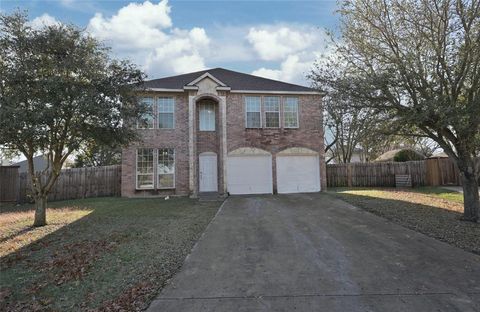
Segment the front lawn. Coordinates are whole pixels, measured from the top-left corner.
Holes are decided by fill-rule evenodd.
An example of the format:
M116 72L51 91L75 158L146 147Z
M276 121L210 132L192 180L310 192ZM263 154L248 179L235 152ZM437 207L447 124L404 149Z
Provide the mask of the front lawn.
M429 195L435 197L445 199L451 201L457 202L463 204L463 194L458 192L439 187L421 187L417 188L412 188L411 191Z
M32 229L33 213L30 206L2 206L0 214L0 311L60 310L127 311L144 309L173 274L178 271L185 258L218 209L220 202L199 202L188 198L154 199L97 198L49 203L47 214L48 226Z
M329 193L334 195L353 205L385 218L409 228L443 241L468 251L480 254L480 223L461 221L463 209L463 195L440 188L431 188L398 189L388 188L329 188Z

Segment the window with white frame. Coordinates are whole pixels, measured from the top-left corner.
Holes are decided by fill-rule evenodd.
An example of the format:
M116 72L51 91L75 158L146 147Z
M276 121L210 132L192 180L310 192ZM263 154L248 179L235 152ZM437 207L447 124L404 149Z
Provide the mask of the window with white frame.
M298 128L298 98L292 97L287 97L286 99L285 97L284 108L284 127L287 128Z
M199 130L202 131L215 131L215 104L210 102L199 103Z
M158 119L157 121L159 129L174 129L174 99L171 97L158 97L157 100L157 113Z
M146 107L146 110L138 120L137 123L137 128L142 129L150 129L154 128L154 114L153 109L154 109L153 105L154 101L152 97L145 97L140 99L140 103Z
M265 127L270 128L279 128L280 126L280 98L278 97L265 97L264 100L265 122Z
M136 185L137 189L154 189L154 149L148 148L137 149L137 155L136 159L137 163L136 168Z
M247 96L246 98L245 96L246 119L246 128L260 128L262 127L261 120L261 99L262 98L258 97Z
M164 188L174 188L175 184L175 152L173 148L164 148L158 149L157 175L158 177L157 188L161 189Z

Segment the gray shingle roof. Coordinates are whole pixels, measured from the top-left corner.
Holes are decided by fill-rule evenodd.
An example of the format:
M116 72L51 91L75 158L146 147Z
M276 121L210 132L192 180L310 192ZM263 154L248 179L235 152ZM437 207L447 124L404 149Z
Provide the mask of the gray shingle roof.
M233 71L221 68L215 68L206 70L163 78L145 81L145 88L181 89L186 85L208 72L216 78L227 85L233 90L271 91L302 92L307 92L318 91L311 88L260 77L248 74Z

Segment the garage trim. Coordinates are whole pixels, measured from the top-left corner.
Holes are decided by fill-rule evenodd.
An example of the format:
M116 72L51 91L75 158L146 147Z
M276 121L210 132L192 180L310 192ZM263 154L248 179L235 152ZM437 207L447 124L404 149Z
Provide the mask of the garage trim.
M276 179L277 189L278 193L316 192L321 190L320 166L319 153L310 149L301 147L292 147L277 153L276 162L276 170L277 174ZM285 170L293 164L300 165L300 170L295 174L290 174ZM311 167L301 167L309 163Z
M251 147L243 147L234 150L228 153L228 156L239 156L258 155L272 155L269 152L262 149Z
M267 151L258 148L248 147L243 147L228 153L227 162L227 189L230 194L273 194L272 160L272 154ZM258 165L251 167L245 166L245 164L251 162ZM237 167L243 163L242 167ZM234 167L234 163L238 165ZM247 169L252 168L251 171ZM263 164L258 167L262 162ZM241 170L242 168L246 170Z
M277 156L286 156L290 155L297 156L318 156L318 152L316 152L310 149L301 147L291 147L293 148L288 148L277 153Z

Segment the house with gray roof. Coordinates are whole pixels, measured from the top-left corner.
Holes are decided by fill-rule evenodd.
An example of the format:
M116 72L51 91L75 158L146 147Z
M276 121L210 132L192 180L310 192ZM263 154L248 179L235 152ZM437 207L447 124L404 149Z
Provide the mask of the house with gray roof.
M140 94L141 100L149 109L135 124L140 140L122 150L122 196L131 197L142 196L188 195L196 197L199 193L238 194L256 194L316 192L326 189L326 180L322 118L322 92L307 87L219 68L145 81L145 91Z

